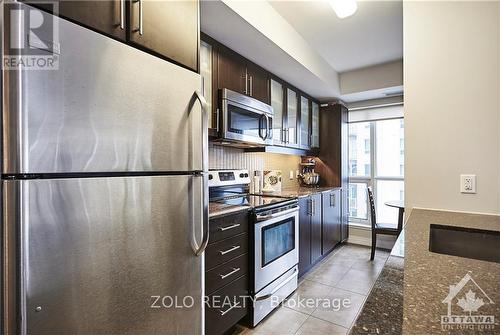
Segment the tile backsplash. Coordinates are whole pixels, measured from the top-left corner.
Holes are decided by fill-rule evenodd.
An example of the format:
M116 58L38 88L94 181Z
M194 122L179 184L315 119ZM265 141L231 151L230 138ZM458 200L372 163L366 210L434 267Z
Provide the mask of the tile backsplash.
M209 169L248 169L252 176L255 170L281 170L283 177L282 184L284 188L292 187L299 185L295 175L295 171L300 169L301 156L268 153L246 153L241 149L210 144L209 149ZM294 174L294 180L289 180L289 174L292 170Z

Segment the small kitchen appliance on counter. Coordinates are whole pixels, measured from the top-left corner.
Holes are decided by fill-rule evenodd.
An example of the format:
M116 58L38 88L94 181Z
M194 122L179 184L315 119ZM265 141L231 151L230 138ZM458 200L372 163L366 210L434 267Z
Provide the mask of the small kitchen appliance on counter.
M317 187L319 184L320 179L320 175L315 172L316 161L312 158L308 158L300 164L302 169L301 174L298 175L300 182L301 186L310 187Z
M269 314L282 301L296 290L298 283L298 238L299 210L297 198L271 196L265 195L253 195L249 193L250 178L247 170L217 170L209 172L209 196L210 202L232 205L252 206L250 222L254 225L250 228L251 261L250 269L251 277L250 292L253 298L253 305L251 309L250 322L254 327Z
M263 173L263 185L262 192L265 193L272 193L281 192L282 188L282 174L281 170L264 170Z

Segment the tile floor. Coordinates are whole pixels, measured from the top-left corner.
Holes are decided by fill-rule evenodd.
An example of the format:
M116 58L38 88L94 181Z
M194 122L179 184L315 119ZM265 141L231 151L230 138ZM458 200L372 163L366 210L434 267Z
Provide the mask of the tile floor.
M301 279L297 291L284 302L280 308L276 310L254 329L240 328L233 334L244 335L317 335L323 334L336 335L344 335L348 333L363 305L368 294L381 271L389 255L389 251L377 250L374 262L369 261L370 251L368 247L353 245L344 245L335 250ZM349 304L341 306L328 304L334 302L339 303L346 300ZM307 301L311 302L320 301L318 308L313 304L308 305ZM307 303L299 303L301 300Z

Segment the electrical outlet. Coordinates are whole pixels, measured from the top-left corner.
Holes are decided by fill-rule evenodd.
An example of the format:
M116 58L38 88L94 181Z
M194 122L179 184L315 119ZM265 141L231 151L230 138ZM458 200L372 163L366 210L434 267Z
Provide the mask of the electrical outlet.
M294 178L293 170L290 170L289 173L289 179L291 180L295 179Z
M460 175L460 189L461 193L475 194L476 192L476 175Z

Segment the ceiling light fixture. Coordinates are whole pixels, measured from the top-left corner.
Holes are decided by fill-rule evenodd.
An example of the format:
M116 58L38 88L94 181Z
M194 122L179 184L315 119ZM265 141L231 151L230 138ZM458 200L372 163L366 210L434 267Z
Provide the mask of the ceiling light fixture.
M356 12L357 8L357 4L356 0L329 0L331 6L335 12L338 17L342 19L348 17L352 15Z

